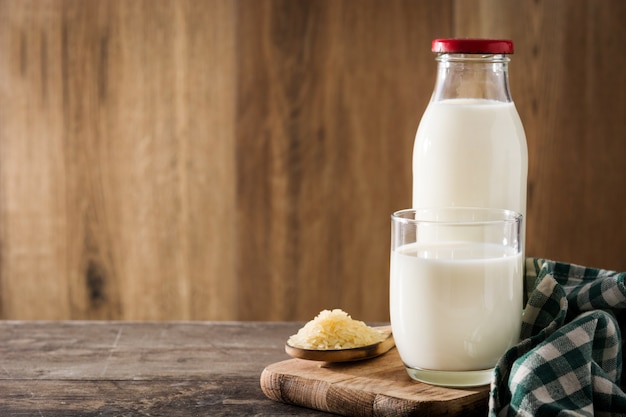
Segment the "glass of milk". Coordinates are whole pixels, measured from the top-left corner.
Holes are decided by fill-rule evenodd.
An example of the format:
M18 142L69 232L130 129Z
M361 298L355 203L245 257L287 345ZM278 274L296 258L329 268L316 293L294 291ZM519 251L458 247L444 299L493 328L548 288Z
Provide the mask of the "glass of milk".
M523 305L522 215L514 211L498 209L451 207L445 208L401 210L392 214L392 234L390 268L390 315L393 334L398 351L409 375L416 380L436 385L458 387L490 384L493 368L501 356L519 340Z

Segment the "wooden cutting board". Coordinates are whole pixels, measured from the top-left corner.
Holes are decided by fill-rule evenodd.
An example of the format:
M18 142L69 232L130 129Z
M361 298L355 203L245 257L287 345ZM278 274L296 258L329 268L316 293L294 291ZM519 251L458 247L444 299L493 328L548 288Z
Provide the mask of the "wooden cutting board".
M262 373L260 381L262 390L268 398L277 401L297 405L346 416L440 416L444 415L455 416L487 415L489 391L489 386L465 389L444 388L413 381L405 371L396 349L394 348L387 353L376 358L364 361L332 364L298 359L290 359L267 366Z

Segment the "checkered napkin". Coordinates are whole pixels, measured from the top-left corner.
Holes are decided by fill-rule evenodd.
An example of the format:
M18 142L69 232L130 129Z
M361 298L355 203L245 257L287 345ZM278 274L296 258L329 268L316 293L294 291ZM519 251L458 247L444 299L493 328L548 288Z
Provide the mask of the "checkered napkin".
M523 319L520 343L509 350L496 365L489 401L489 416L626 416L626 395L621 387L622 373L622 345L620 323L626 325L626 274L533 258L527 258L526 288L530 289Z

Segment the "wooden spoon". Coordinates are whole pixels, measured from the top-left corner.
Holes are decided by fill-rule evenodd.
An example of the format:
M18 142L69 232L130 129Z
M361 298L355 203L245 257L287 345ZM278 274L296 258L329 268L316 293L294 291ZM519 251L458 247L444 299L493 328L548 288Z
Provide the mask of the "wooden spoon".
M385 338L380 342L370 345L361 347L344 349L324 350L320 350L304 349L292 346L286 343L285 350L287 354L295 358L318 361L331 362L344 362L355 361L373 358L383 354L390 350L395 344L391 330L391 326L374 327L385 334Z

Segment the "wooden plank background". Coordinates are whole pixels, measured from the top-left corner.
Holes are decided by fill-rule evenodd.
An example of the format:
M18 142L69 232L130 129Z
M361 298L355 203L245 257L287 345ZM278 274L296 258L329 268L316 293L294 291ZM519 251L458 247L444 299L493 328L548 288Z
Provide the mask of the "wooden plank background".
M411 150L415 131L432 90L436 68L429 44L434 37L465 36L506 37L514 40L517 48L510 67L512 93L525 127L529 146L528 255L626 271L625 167L626 143L626 3L620 0L555 0L548 2L481 0L406 1L292 0L113 0L99 3L74 0L0 0L0 319L249 320L308 320L321 309L340 307L362 320L380 321L388 319L389 213L411 204Z

